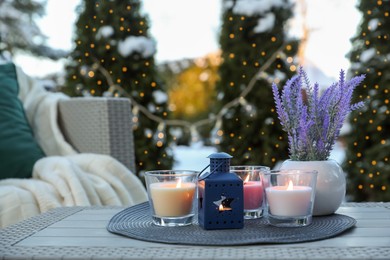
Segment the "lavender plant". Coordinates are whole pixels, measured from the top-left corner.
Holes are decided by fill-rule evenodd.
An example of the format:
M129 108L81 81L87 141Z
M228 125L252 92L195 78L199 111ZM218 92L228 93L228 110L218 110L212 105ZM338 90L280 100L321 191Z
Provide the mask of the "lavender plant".
M273 94L275 101L277 114L284 131L286 131L288 136L290 159L299 161L320 160L327 160L339 135L345 119L349 112L360 108L364 106L363 102L351 104L352 95L354 90L364 79L365 75L357 76L348 81L345 80L345 72L341 70L338 82L334 83L329 87L320 95L319 85L316 82L312 88L306 72L300 66L299 73L286 82L280 95L275 82L272 86Z

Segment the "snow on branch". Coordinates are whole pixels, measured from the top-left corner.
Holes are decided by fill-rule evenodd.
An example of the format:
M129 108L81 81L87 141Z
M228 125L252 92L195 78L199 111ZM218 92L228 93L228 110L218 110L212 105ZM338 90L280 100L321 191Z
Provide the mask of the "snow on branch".
M256 33L262 33L268 31L269 31L274 27L275 19L275 15L272 13L267 13L264 18L259 18L257 26L252 30Z
M272 12L272 8L282 8L287 9L292 7L291 0L244 0L234 1L233 0L224 2L224 9L232 8L233 14L238 15L242 15L252 17L258 17L257 25L253 29L254 33L263 33L269 31L274 27L276 18L274 13Z
M156 51L156 46L155 42L151 39L143 36L128 36L124 41L120 41L118 44L118 50L119 54L125 57L129 56L130 55L135 52L137 52L141 54L143 58L147 58L153 56Z
M114 28L112 26L108 26L108 25L106 26L102 26L98 31L96 35L96 39L107 38L111 37L114 33Z
M263 0L261 1L257 0L239 0L241 1L237 1L233 9L233 13L238 15L242 15L253 16L263 14L266 12L270 11L272 7L278 7L289 6L288 1L282 0Z

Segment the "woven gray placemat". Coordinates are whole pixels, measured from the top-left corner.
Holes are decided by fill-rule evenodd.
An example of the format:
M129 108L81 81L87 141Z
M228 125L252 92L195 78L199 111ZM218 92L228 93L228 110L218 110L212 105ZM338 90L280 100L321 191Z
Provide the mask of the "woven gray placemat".
M149 208L149 204L146 202L125 209L112 217L107 226L107 231L117 234L144 241L174 244L199 245L244 245L255 244L278 243L293 243L313 241L334 237L354 226L357 222L354 218L344 215L336 214L320 217L313 217L313 221L311 225L305 227L289 228L281 228L268 225L265 218L253 220L245 220L244 229L210 230L204 230L195 223L193 225L181 227L162 227L154 225L150 216Z

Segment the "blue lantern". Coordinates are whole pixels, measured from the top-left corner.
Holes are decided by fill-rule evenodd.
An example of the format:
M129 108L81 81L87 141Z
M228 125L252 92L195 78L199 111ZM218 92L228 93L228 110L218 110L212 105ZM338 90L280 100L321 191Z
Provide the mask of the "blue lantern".
M234 229L243 228L244 224L243 219L243 181L235 174L230 172L230 159L233 157L226 153L215 153L208 156L210 159L210 172L201 175L198 182L198 222L201 227L208 230L215 229Z

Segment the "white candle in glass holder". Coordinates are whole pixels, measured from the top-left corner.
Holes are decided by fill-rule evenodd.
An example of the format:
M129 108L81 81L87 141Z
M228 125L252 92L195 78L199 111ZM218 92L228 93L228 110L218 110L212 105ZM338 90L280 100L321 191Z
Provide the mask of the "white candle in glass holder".
M288 186L274 186L266 188L266 199L269 206L269 213L276 216L289 217L304 216L310 214L312 190L312 188L307 186L294 186L291 180Z
M154 183L150 184L150 189L151 197L153 201L153 205L156 215L160 216L169 217L173 217L184 216L190 214L193 203L194 196L195 190L195 183L184 182L178 181L180 182L166 182Z

